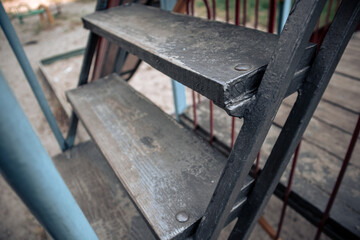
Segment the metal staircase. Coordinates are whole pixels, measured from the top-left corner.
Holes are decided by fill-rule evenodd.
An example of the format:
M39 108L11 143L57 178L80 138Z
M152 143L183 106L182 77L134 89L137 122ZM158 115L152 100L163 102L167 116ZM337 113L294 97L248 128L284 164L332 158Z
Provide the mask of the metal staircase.
M53 159L77 199L88 199L81 207L98 234L105 238L184 239L217 239L222 229L231 221L237 219L229 239L247 239L274 190L300 139L360 18L360 1L343 0L316 56L316 46L308 41L325 4L326 0L302 0L296 1L280 36L233 25L186 16L136 4L130 4L103 11L106 7L107 0L99 0L96 9L98 11L83 18L84 25L90 32L77 88L68 92L67 97L73 108L69 132L66 140L59 134L59 142L63 150L73 146L78 120L84 124L93 141L81 144ZM115 73L87 85L91 63L100 36L104 37L166 74L208 98L232 116L243 118L244 122L231 152L227 159L206 142L165 114L161 110L132 88ZM294 105L263 169L255 181L249 175L250 170L281 103L285 97L295 92L299 93ZM128 213L126 209L131 199L138 212ZM44 105L44 112L49 109ZM74 161L66 164L69 159Z
M299 141L356 24L360 4L344 0L323 44L324 47L314 60L315 46L308 41L326 1L297 1L280 37L269 33L173 13L146 6L131 4L93 13L83 18L84 26L91 31L86 57L91 59L98 36L106 38L166 74L210 99L230 115L244 118L244 123L228 160L188 130L183 128L121 79L116 73L66 93L74 110L72 132L76 129L77 118L80 119L125 188L131 199L158 239L183 239L189 237L197 239L216 239L222 228L237 217L237 223L231 235L231 239L247 238L277 183ZM296 91L300 93L296 102L263 171L255 183L248 175L250 169L282 100ZM85 83L90 63L85 58L79 86ZM340 25L347 26L340 30Z

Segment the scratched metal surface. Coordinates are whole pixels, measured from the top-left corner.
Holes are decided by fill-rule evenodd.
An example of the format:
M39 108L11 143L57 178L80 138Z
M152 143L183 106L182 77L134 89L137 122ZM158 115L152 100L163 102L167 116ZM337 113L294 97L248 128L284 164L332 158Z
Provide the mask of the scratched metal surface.
M128 240L132 239L137 240L149 239L150 240L155 239L151 231L131 201L122 185L94 143L90 141L82 143L71 149L54 157L53 160L58 170L84 213L100 239L121 239Z
M202 19L173 13L142 5L132 4L94 13L83 17L84 26L97 34L111 40L150 64L150 65L214 101L214 103L223 108L233 115L238 114L232 109L242 105L241 103L250 99L258 87L265 69L269 61L278 40L278 36L256 30L214 21L209 21ZM313 44L309 44L297 69L297 72L307 67L315 49ZM250 69L246 71L238 71L233 68L239 64L249 65ZM303 81L303 76L293 81L299 82Z
M183 237L191 234L194 225L203 215L212 195L226 161L224 157L190 131L184 128L138 93L116 75L113 74L105 78L80 87L67 93L68 98L75 111L125 187L138 208L160 239L171 239L175 237ZM177 213L185 211L189 218L186 222L179 222L176 218ZM243 202L245 193L249 188L252 179L248 178L246 187L237 200Z

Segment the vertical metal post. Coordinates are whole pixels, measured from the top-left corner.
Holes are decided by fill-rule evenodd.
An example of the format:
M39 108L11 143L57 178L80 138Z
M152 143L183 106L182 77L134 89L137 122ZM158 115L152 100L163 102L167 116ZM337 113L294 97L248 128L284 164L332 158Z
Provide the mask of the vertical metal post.
M3 114L0 114L0 171L7 181L17 193L39 221L47 230L54 239L97 239L96 235L59 174L23 112L0 72L0 108Z
M277 3L276 0L270 0L269 12L268 25L268 32L272 33L274 32L276 15L276 7Z
M177 121L180 121L179 117L185 110L187 106L186 101L185 86L178 82L173 79L171 79L172 90L173 92L173 97L175 112L175 117ZM171 11L174 7L176 3L176 0L162 0L160 1L161 9L163 9L169 11Z
M28 60L20 42L12 25L10 20L5 11L1 1L0 2L0 24L17 59L22 69L33 92L40 106L42 111L46 118L50 126L61 149L64 150L67 148L64 138L53 114L48 103L39 83L35 74Z
M98 35L95 34L90 32L85 50L80 74L78 82L78 86L85 84L88 82L89 74L93 57L95 52L96 47L99 39ZM73 110L70 119L70 121L67 138L66 139L66 144L68 148L72 147L75 141L76 134L78 123L78 118L74 112ZM108 0L97 0L95 11L106 9Z
M240 21L240 11L241 5L240 0L236 0L235 3L235 21L234 19L235 25L239 25Z
M291 169L290 173L286 190L285 195L283 200L283 204L282 208L279 222L278 226L278 230L277 230L275 239L279 239L285 215L288 199L291 191L292 183L295 172L296 167L299 154L300 150L301 142L301 140L295 151L295 152Z

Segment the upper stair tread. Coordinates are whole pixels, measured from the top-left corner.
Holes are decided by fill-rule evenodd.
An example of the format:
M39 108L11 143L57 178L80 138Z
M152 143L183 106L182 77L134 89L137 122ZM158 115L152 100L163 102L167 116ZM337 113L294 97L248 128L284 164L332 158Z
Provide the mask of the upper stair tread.
M186 236L190 234L193 226L203 215L214 191L221 173L226 163L226 158L190 131L184 128L137 92L133 89L116 74L112 74L107 77L72 90L67 93L68 98L75 112L81 120L133 200L160 239L169 239L182 234ZM176 221L176 214L183 211L189 215L189 220L185 222ZM249 177L246 184L247 189L252 181ZM245 197L240 195L237 202L243 201Z
M116 43L126 50L132 53L147 62L155 68L212 100L217 105L223 108L233 115L230 110L232 105L244 99L249 99L257 88L276 45L279 37L276 35L256 30L215 21L210 21L194 17L173 13L156 8L135 4L125 5L94 13L83 17L84 26L95 33ZM315 49L315 44L309 44L297 70L302 69L308 65ZM239 64L245 64L250 66L250 71L238 71L234 68Z

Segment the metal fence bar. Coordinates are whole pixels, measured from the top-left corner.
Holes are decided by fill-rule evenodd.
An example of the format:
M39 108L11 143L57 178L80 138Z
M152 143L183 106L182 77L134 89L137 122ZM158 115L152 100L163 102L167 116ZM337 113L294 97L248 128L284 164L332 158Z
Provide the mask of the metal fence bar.
M275 239L278 239L280 236L281 231L286 210L288 200L291 190L293 178L295 173L295 169L296 167L299 154L301 145L301 141L300 141L295 151L295 152L291 169L290 173L286 190L285 195L283 200L283 204L282 208L279 222L278 226L278 230L277 230Z
M235 21L234 19L235 25L239 25L240 21L240 10L241 6L240 4L240 0L236 0L235 5Z
M16 99L0 72L0 109L5 114L0 114L0 171L7 181L39 221L46 229L54 239L97 239L96 235L83 213L68 189L33 129L31 125Z
M349 145L339 173L335 184L330 197L328 203L324 212L321 220L318 226L318 229L316 235L314 239L317 240L319 239L326 221L329 217L329 214L339 189L347 167L351 158L351 156L355 147L359 135L360 129L360 116L359 114L357 123L355 128Z
M0 23L2 28L22 69L33 92L40 106L42 111L45 116L50 127L61 149L64 150L67 148L65 141L58 124L52 112L44 94L39 83L35 74L29 62L14 29L8 16L0 0Z
M212 19L215 20L216 18L216 0L212 0Z
M268 25L268 32L273 33L274 33L275 24L276 16L276 11L277 1L275 0L270 0L269 12Z

